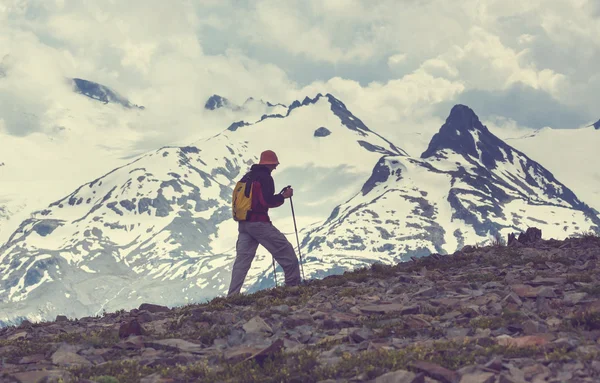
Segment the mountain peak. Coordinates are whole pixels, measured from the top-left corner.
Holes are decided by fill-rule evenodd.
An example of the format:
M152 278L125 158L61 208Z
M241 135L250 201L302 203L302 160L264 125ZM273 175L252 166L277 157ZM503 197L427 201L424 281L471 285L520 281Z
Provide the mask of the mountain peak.
M145 109L144 107L133 104L125 97L104 85L91 81L79 78L71 78L73 89L76 92L98 101L105 103L103 104L112 103L119 104L128 109L132 108Z
M500 139L491 133L480 121L478 117L472 109L465 105L457 104L452 108L448 117L445 123L438 132L432 138L426 151L422 153L421 158L426 158L436 156L440 156L440 152L446 149L453 151L458 154L473 157L481 160L486 167L495 168L497 161L501 161L505 158L499 148L506 149L507 154L512 149Z
M214 94L209 98L205 104L205 109L212 110L214 110L230 104L229 100L226 98L216 94Z

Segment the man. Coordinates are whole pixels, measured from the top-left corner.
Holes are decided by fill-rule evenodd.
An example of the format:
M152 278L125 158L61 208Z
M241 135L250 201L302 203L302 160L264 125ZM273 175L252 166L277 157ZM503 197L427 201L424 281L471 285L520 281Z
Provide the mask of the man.
M274 183L271 173L280 164L276 155L272 150L267 150L261 153L259 163L252 166L250 170L239 182L245 184L246 189L250 188L246 195L249 199L248 203L250 207L242 218L237 218L239 235L236 246L237 253L232 272L232 277L229 289L228 296L234 295L239 293L257 250L259 244L266 248L283 269L285 276L286 285L293 286L300 284L300 276L299 263L292 245L280 231L272 225L268 213L269 208L275 208L284 204L286 198L290 198L293 194L293 189L289 187L285 188L278 194L274 193ZM234 217L236 217L235 208L236 202L234 193Z

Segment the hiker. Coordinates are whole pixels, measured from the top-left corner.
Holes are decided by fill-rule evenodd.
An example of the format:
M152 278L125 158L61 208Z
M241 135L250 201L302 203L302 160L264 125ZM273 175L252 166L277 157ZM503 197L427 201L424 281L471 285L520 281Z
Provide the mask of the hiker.
M261 154L259 163L252 166L249 172L243 176L234 189L232 203L234 221L238 221L238 229L239 233L236 245L236 254L228 296L234 295L239 293L257 250L259 244L268 250L283 269L285 276L285 283L289 286L299 285L301 280L300 276L299 263L292 245L287 239L272 223L268 214L269 208L275 208L284 204L286 198L292 197L293 189L288 186L279 193L275 194L274 182L271 173L280 164L276 155L272 150L265 150Z

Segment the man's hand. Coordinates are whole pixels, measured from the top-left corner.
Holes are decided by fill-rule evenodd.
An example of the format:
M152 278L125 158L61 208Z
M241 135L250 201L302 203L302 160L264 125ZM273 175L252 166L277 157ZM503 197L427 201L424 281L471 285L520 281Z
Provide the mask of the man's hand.
M287 186L289 187L284 188L281 193L284 198L291 198L289 197L293 196L293 190L291 186Z

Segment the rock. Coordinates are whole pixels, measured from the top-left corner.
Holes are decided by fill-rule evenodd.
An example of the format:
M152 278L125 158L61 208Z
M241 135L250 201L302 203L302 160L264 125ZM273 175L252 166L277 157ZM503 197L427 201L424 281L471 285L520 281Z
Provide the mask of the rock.
M121 339L126 338L132 335L143 335L144 331L137 319L134 319L122 324L119 329L119 336Z
M223 358L229 362L235 363L240 362L249 358L253 355L261 351L261 348L257 347L248 346L240 346L228 349L223 353Z
M431 297L436 295L437 293L437 291L435 287L430 287L419 290L411 295L414 297Z
M503 367L502 360L501 358L497 357L493 359L486 364L485 365L486 368L497 372L501 372Z
M353 316L339 312L335 312L330 315L330 318L325 319L323 322L323 328L328 329L340 329L350 327L354 327L358 322L357 318Z
M67 322L69 321L67 317L64 315L57 315L55 321L56 322Z
M144 343L146 347L151 347L157 350L165 350L169 351L182 352L194 354L205 354L205 349L199 344L193 343L182 339L178 339L170 338L172 339L167 339L148 341Z
M526 347L535 346L540 346L544 345L548 343L548 338L541 336L525 336L521 337L513 338L507 335L503 335L505 336L500 336L496 338L498 343L503 346Z
M60 370L30 370L32 371L20 372L12 374L12 377L16 378L20 383L36 383L40 382L53 383L57 383L61 381L72 381L72 376L69 372Z
M522 370L523 373L526 380L529 381L533 378L542 375L541 377L542 379L548 376L550 372L550 370L545 366L541 364L532 364L534 365L525 366Z
M542 239L542 233L540 229L533 227L528 227L525 233L520 233L517 240L520 243L526 245L531 245L538 241Z
M351 338L354 342L359 343L371 339L374 335L373 331L371 329L367 328L362 328L352 332L350 335Z
M546 323L549 327L554 328L555 328L561 325L564 322L560 319L555 317L551 317L551 318L546 319Z
M20 359L18 363L21 364L31 364L38 363L45 360L45 355L43 354L35 354L31 355L25 356Z
M532 320L528 320L524 322L523 321L522 326L523 332L527 335L531 335L544 332L547 330L544 326L539 323Z
M171 310L168 307L154 304L144 303L139 306L139 311L145 310L151 313L168 312Z
M549 278L545 278L537 276L533 280L528 282L528 284L535 286L545 285L548 286L558 285L562 285L566 284L567 280L567 279L563 277Z
M412 367L417 370L422 372L426 375L432 378L440 381L446 383L459 383L460 378L458 373L433 363L422 361L417 361L412 364Z
M570 338L559 338L561 339L556 339L556 340L547 345L549 350L550 349L563 349L569 351L571 351L578 347L579 342L578 340Z
M423 373L418 376L414 373L409 371L403 370L397 370L385 374L378 377L371 382L376 383L418 383L425 382Z
M536 288L528 285L522 284L516 284L511 286L511 289L521 298L535 298L539 295L538 294L541 289L540 288Z
M118 349L131 350L135 350L140 349L144 347L144 340L142 336L139 336L133 335L126 338L125 338L120 342L114 345L114 347Z
M137 319L139 323L145 323L153 321L153 317L149 311L143 310L144 311L139 311L136 315L136 319Z
M312 316L306 312L302 312L300 313L296 313L286 317L283 323L286 328L292 328L304 325L310 325L314 324L314 316ZM324 318L326 314L320 313L324 316L316 315L320 318Z
M64 367L75 366L90 366L92 363L82 356L72 352L66 351L60 347L57 351L52 354L51 359L52 363L56 365Z
M508 374L504 373L502 374L500 374L498 378L498 383L526 383L524 379L517 379Z
M363 313L368 314L386 314L394 312L398 312L402 314L403 310L407 309L406 305L395 303L387 304L371 305L360 307L359 308ZM414 311L416 307L418 313L418 306L409 306L407 311ZM407 312L410 313L412 312Z
M170 379L163 379L159 373L155 373L153 374L140 379L140 383L161 383L172 382L172 380Z
M16 333L8 337L7 339L11 341L21 339L26 339L28 335L28 333L24 331L23 331Z
M256 316L242 326L246 333L265 333L272 334L273 332L272 328L259 316Z
M459 383L494 383L496 379L495 374L488 372L472 372L474 373L469 373L462 376Z
M563 296L563 301L571 305L574 305L579 303L583 300L585 299L588 294L584 292L577 292L573 293L565 293L564 298Z
M521 307L523 304L523 302L519 296L513 292L512 292L506 296L502 301L503 302L512 303L516 305L518 306L516 307Z
M160 335L164 334L168 332L169 326L173 322L169 319L165 319L161 320L151 321L146 323L141 327L143 328L142 333L151 333L156 335ZM134 334L137 335L142 335L140 334Z
M553 288L547 287L543 287L538 291L537 296L539 297L552 298L556 298L557 296Z
M461 311L451 311L441 316L441 319L445 321L451 320L460 316L463 314Z
M450 339L459 338L465 338L470 333L471 329L467 328L450 328L446 330L446 337Z
M276 354L282 350L284 346L284 342L282 339L278 339L269 346L257 352L246 359L246 361L250 360L254 360L261 365L268 358Z
M290 312L291 310L289 306L287 305L281 305L277 306L271 307L271 310L280 313L285 314Z

